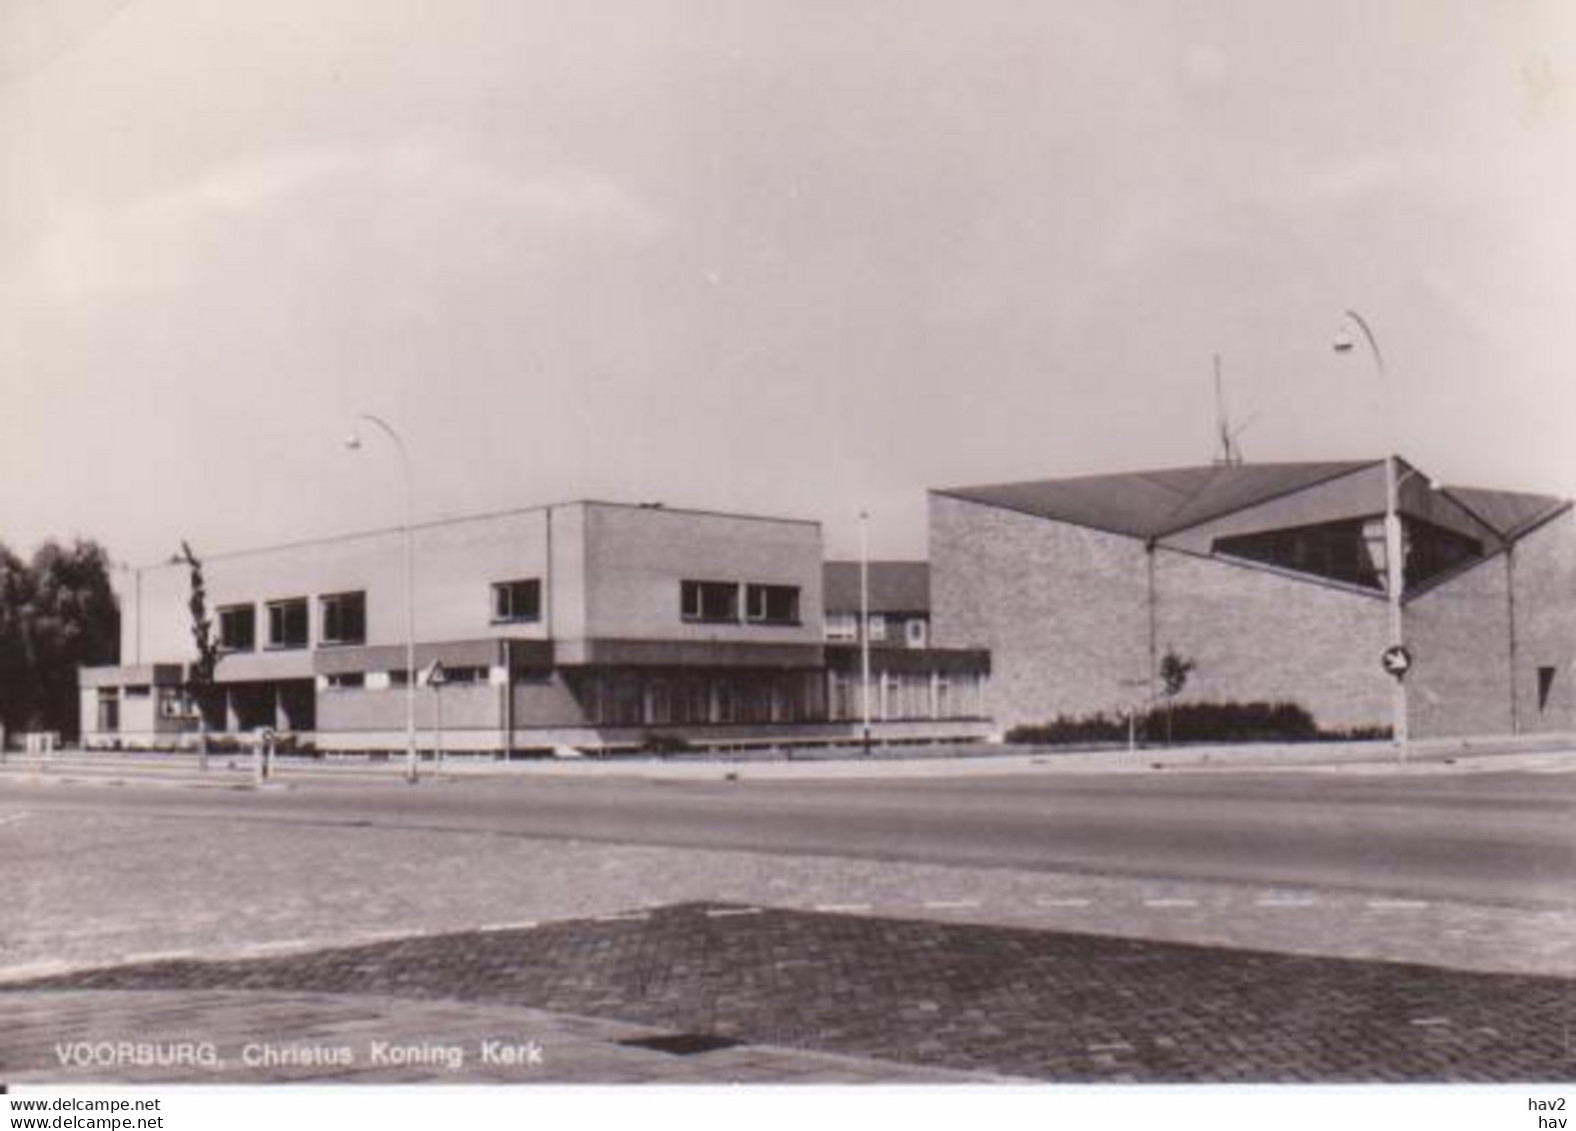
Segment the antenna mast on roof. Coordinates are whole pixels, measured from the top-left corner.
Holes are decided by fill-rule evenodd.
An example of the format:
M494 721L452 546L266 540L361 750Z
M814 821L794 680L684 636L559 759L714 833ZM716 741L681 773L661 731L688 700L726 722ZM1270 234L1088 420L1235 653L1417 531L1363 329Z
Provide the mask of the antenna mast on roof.
M1238 466L1244 462L1238 438L1252 422L1252 418L1235 428L1231 425L1224 392L1220 357L1217 353L1213 358L1216 407L1216 421L1217 439L1220 445L1218 453L1213 461L1217 466Z

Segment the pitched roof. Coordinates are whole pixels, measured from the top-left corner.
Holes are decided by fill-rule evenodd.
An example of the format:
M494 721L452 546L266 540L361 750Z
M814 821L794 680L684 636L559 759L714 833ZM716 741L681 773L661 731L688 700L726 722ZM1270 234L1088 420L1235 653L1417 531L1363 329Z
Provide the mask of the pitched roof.
M939 494L1028 514L1141 538L1157 537L1376 465L1377 460L1322 463L1274 463L1179 468L938 490Z
M1568 501L1552 496L1464 487L1447 486L1444 492L1472 511L1475 516L1493 528L1507 541L1513 541L1570 505Z
M870 611L874 613L928 612L930 606L929 591L929 563L924 561L870 561L869 566ZM856 561L828 561L823 566L823 605L827 612L857 612L860 608L860 563Z
M1380 460L1361 461L1251 464L1228 466L1202 466L936 490L938 494L1036 516L1145 539L1164 536L1240 510L1381 464ZM1444 490L1509 542L1570 505L1566 500L1546 495L1453 487Z

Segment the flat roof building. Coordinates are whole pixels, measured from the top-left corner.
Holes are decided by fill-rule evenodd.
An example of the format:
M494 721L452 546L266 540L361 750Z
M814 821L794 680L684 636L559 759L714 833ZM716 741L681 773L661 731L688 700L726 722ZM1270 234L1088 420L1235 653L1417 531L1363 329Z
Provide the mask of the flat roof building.
M420 524L413 529L416 680L439 662L447 681L416 694L420 746L431 749L441 722L444 749L498 752L564 746L637 746L660 736L715 743L823 740L849 736L850 726L829 709L823 617L822 530L813 522L588 501ZM182 561L151 566L123 576L121 665L81 670L85 746L165 746L189 743L200 711L210 731L230 734L273 728L323 750L396 750L404 748L407 682L404 530L400 528L241 552L201 555L209 611L222 649L212 693L195 702L185 685L192 659L189 569Z

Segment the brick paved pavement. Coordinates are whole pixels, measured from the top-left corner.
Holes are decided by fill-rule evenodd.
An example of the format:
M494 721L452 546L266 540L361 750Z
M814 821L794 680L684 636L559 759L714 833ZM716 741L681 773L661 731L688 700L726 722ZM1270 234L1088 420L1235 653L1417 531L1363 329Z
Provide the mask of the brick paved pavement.
M1576 975L1576 912L1389 900L1371 894L1112 877L538 839L467 831L365 827L342 823L275 823L115 812L28 811L25 794L0 797L0 874L8 893L7 913L0 917L0 981L43 965L109 964L142 954L185 951L209 956L240 955L255 947L307 950L389 934L408 935L531 920L563 919L684 901L717 900L796 907L855 906L879 915L1011 925L1342 957L1420 962L1470 970Z
M906 1065L808 1050L742 1045L680 1056L631 1043L672 1033L648 1024L550 1013L521 1006L336 993L205 991L16 991L0 995L0 1080L9 1083L294 1083L675 1084L762 1083L989 1083L1000 1077L923 1065ZM75 1061L72 1044L156 1046L144 1056L198 1060L197 1067L126 1066L111 1068Z
M1280 1082L1566 1081L1576 1076L1568 1034L1576 1015L1576 983L1569 979L1456 972L1418 966L1271 954L997 927L710 904L686 904L634 915L402 940L297 955L221 962L170 960L65 975L0 993L0 1004L43 991L185 990L201 999L221 991L416 999L533 1008L736 1038L744 1042L927 1066L976 1069L1064 1082L1239 1081Z

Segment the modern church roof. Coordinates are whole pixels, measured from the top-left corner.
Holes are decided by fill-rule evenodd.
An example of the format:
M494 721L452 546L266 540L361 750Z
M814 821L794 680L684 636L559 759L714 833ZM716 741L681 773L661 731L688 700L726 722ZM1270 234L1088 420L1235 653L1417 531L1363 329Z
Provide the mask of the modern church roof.
M1570 505L1568 501L1545 495L1449 486L1445 491L1468 509L1482 521L1497 531L1507 542L1513 541Z
M1382 466L1382 460L1281 463L1202 466L936 490L935 494L1144 539L1157 538L1365 469ZM1447 486L1444 491L1509 542L1570 505L1564 500L1549 496Z

